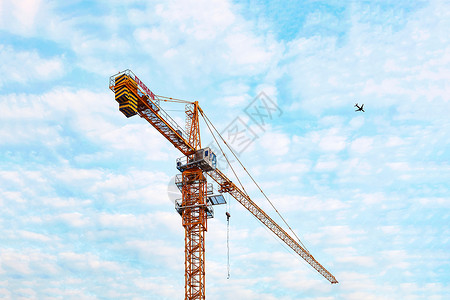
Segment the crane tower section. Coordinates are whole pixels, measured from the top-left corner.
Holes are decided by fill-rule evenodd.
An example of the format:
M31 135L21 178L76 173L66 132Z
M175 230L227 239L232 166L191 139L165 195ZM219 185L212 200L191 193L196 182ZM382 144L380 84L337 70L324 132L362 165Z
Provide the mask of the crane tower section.
M216 156L210 148L201 149L199 118L199 107L198 102L188 102L185 107L186 118L185 129L181 128L160 106L160 100L171 101L176 99L157 96L151 91L130 70L126 70L110 77L110 88L115 94L115 99L119 104L119 110L128 118L137 114L146 120L185 155L177 160L177 169L183 173L177 176L176 184L182 193L182 199L175 201L175 208L182 218L182 224L185 230L185 299L189 300L200 299L205 300L205 233L207 229L207 219L214 217L213 205L224 204L225 200L222 195L213 195L212 184L207 185L206 172L216 169Z

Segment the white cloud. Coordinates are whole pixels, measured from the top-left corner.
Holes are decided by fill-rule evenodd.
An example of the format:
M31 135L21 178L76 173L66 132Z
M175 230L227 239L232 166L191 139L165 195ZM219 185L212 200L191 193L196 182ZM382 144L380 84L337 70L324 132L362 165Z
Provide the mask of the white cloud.
M336 169L336 168L338 165L338 163L334 161L318 161L314 168L317 171L330 171Z
M372 164L372 162L368 161L358 158L352 158L342 163L345 167L338 170L338 174L343 182L356 182L358 179L363 180L369 176L374 175L374 172L378 172L376 164Z
M349 124L352 128L357 129L364 125L365 120L364 119L363 117L359 116L357 117L352 118L350 122L349 123Z
M144 158L151 160L165 160L169 157L166 151L160 151L164 148L171 146L150 124L127 124L114 130L103 132L100 139L111 146L113 149L126 150L131 148L138 149L146 153Z
M250 97L250 96L245 94L243 95L239 95L229 96L223 97L223 98L218 100L219 105L229 106L230 107L234 107L240 105L249 101Z
M164 299L175 299L183 296L184 292L182 286L177 286L175 281L169 281L164 277L147 277L145 278L139 278L134 280L134 284L140 289L147 292L153 296L164 297Z
M420 198L416 200L422 205L426 207L434 207L432 208L441 207L450 207L450 199L442 197L428 197L424 198Z
M362 267L372 267L376 264L373 257L369 256L361 256L355 255L357 256L348 255L344 255L346 256L340 256L336 258L336 261L342 263L347 264L358 265Z
M423 118L423 109L428 105L422 102L421 98L443 104L449 91L444 78L449 78L448 69L448 35L443 34L449 23L435 16L449 10L440 8L443 2L429 2L430 6L409 16L402 27L395 30L389 21L374 30L366 18L365 14L355 14L351 20L349 33L344 44L339 43L335 37L324 37L300 38L288 44L288 55L299 58L291 67L292 85L295 94L303 97L302 108L310 112L319 113L327 109L350 106L355 102L365 103L367 108L366 113L379 107L399 106L406 111L399 111L406 118ZM376 17L377 9L366 8L366 12ZM366 5L354 5L353 10L357 11Z
M11 1L5 0L0 3L0 20L4 20L0 23L0 27L6 27L10 26L22 34L26 34L30 31L34 31L36 22L36 18L39 12L42 7L42 0L37 0Z
M359 138L353 141L352 140L351 147L350 147L352 151L359 153L366 153L371 151L374 140L374 138L364 137L363 138Z
M357 197L362 200L365 205L379 205L385 203L387 199L386 200L386 196L381 192L377 192L379 193L367 194L368 193L362 194L358 194Z
M338 157L332 155L330 156L324 155L326 156L321 156L317 161L316 165L314 166L314 170L320 172L329 172L335 170L340 165L340 161Z
M36 82L52 80L60 77L66 73L64 59L62 56L57 56L50 58L42 58L37 51L25 51L17 50L9 46L1 45L0 43L0 56L2 59L2 63L0 66L0 73L9 75L0 77L0 86L4 86L9 83L17 83L26 84L32 82Z
M14 41L24 41L25 45L1 46L0 52L3 64L0 69L13 75L0 84L18 83L31 88L71 74L70 68L97 81L124 65L138 69L153 84L169 91L183 89L201 97L207 111L217 110L218 119L226 125L223 107L216 104L224 100L239 105L250 99L255 91L262 89L279 104L294 107L297 111L285 111L289 129L278 119L276 131L269 129L246 153L276 199L277 207L305 229L305 241L317 245L318 255L331 262L340 283L336 286L323 285L309 269L295 266L290 255L272 250L270 243L258 248L254 242L269 236L263 229L247 229L248 212L243 207L233 208L232 249L232 279L226 280L225 249L226 229L223 213L210 223L207 248L207 294L217 299L298 299L350 299L417 298L426 293L431 298L446 294L446 287L438 283L445 275L422 263L424 257L438 257L434 263L446 260L444 255L435 255L446 247L446 230L437 238L438 228L445 219L442 208L448 207L446 177L449 168L445 163L447 145L448 71L448 10L445 3L429 2L415 13L394 7L391 17L368 3L343 6L343 17L315 11L306 18L305 30L291 43L274 39L262 15L254 23L240 15L241 7L226 1L140 3L109 1L97 16L81 9L77 15L67 11L71 6L54 2L0 2L0 28ZM2 245L21 245L21 249L1 248L6 258L0 262L0 298L25 296L29 298L62 297L66 299L93 299L99 295L109 298L145 298L150 293L162 298L182 298L183 282L183 231L180 218L167 197L167 183L170 177L159 169L175 150L146 122L137 118L127 120L120 114L110 92L96 92L99 87L76 90L71 87L55 87L41 95L30 95L20 91L0 96L3 111L0 138L5 148L0 175ZM340 37L314 31L322 23L331 23L346 30ZM420 246L428 247L427 252L418 254L416 246L418 232L427 237ZM366 113L354 114L353 103L361 100L366 103ZM32 50L34 43L43 37L46 43ZM320 252L324 245L331 247L325 257ZM292 136L293 128L302 130L302 136ZM80 75L75 84L89 84ZM56 45L46 53L47 44ZM427 228L419 230L425 220ZM72 60L68 72L66 62ZM23 15L17 15L23 5Z
M29 231L21 230L16 233L26 240L33 240L43 242L48 242L53 240L54 239L59 239L56 237L50 237L46 235Z
M407 261L412 258L412 255L407 253L407 251L403 250L386 250L381 252L383 258L388 261L390 269L391 268L395 268L406 269L410 266L410 262Z
M269 63L269 62L273 55L273 53L267 51L263 41L256 37L252 36L248 34L238 33L234 33L225 37L225 42L229 50L227 59L238 65L248 65L250 68L247 70L252 71L256 68L265 67L265 64ZM275 49L272 47L267 50Z
M136 239L132 240L128 240L124 245L117 246L125 251L137 254L141 260L151 262L156 256L158 261L162 262L167 268L169 268L180 271L183 269L183 258L182 253L184 253L184 249L181 247L176 247L162 240L154 239L150 241L148 240L141 240Z
M407 171L411 170L411 167L410 167L408 162L393 162L391 163L387 163L387 166L393 170L396 171Z
M351 207L350 204L344 202L338 199L326 197L327 198L322 198L318 196L309 196L287 195L278 195L274 194L276 195L271 195L271 199L278 210L283 213L303 212L307 212L316 211L316 212L339 211L344 210ZM273 210L269 203L264 202L260 204L262 209L268 212L273 212Z
M224 82L220 84L221 92L224 95L240 95L249 93L250 87L246 84L237 80L230 80Z
M395 147L404 145L406 142L405 140L400 137L394 136L390 137L389 138L385 145L388 147Z
M151 219L149 215L144 215L140 216L133 214L113 214L103 213L98 216L100 225L104 227L127 228L133 228L137 230L142 230L142 228L147 228L149 224L148 221Z
M28 277L34 275L40 276L57 274L60 270L56 263L56 257L52 255L40 252L39 250L29 249L22 249L17 251L12 249L2 248L2 254L1 269L11 275Z
M308 161L299 160L301 161L293 162L272 163L264 170L266 170L271 173L278 174L297 174L304 173L310 170L311 166L310 167L311 163Z
M207 39L211 39L224 31L236 21L236 17L231 10L230 3L227 1L214 1L214 2L204 0L200 1L185 1L181 2L177 1L170 1L160 4L156 8L157 14L163 17L164 19L174 21L178 24L181 24L180 29L183 32L189 35L193 35L197 40Z
M401 232L401 227L399 226L381 226L380 229L384 232L382 233L389 234L397 234Z
M117 150L126 150L142 152L145 159L154 160L160 160L168 157L167 151L162 151L163 148L167 148L169 144L163 137L146 122L141 122L134 124L119 125L117 121L122 116L118 109L118 105L113 99L113 94L97 93L85 90L74 92L64 88L58 88L40 96L34 95L18 95L12 94L0 96L0 103L10 103L5 106L5 119L8 120L0 134L3 140L11 144L38 144L42 143L47 146L54 147L60 145L67 145L73 142L72 137L66 133L69 129L84 135L93 142L106 147L112 151Z
M188 1L164 1L137 7L136 3L130 3L127 7L117 10L111 9L95 15L89 12L67 18L63 17L68 8L58 3L35 3L27 6L29 12L28 25L16 18L4 13L5 24L0 24L6 31L47 39L75 54L76 60L75 66L88 72L92 72L106 76L127 67L132 67L145 78L156 78L163 75L166 81L173 82L180 88L184 88L182 78L197 78L196 84L203 86L211 83L204 77L214 77L233 74L237 76L263 74L278 61L282 51L282 46L271 34L262 32L256 33L256 25L238 14L233 4L225 0L211 2L205 0L200 3ZM48 61L45 65L41 63L40 69L43 76L51 76L59 65L54 61ZM135 57L144 56L148 63L144 69L142 63L136 64L129 55L131 51ZM14 1L5 5L5 11L17 6ZM126 28L132 35L121 34L122 28ZM32 30L25 29L33 24ZM95 30L89 29L94 26Z
M325 226L320 228L321 230L319 233L305 234L305 239L314 244L320 244L322 245L326 243L330 245L351 245L358 241L362 240L367 239L366 232L364 229L358 228L352 228L347 225L339 225L337 226Z
M282 156L288 153L290 150L291 140L288 134L278 132L268 131L264 133L260 139L259 143L263 149L267 151L270 156Z
M156 58L159 64L172 71L168 75L181 83L180 77L192 76L196 78L201 74L213 74L221 76L223 74L232 74L240 76L247 74L260 74L267 70L272 60L281 52L278 42L268 35L261 36L254 34L254 25L235 13L228 1L201 2L204 4L188 2L169 1L147 8L147 14L143 14L133 11L139 25L134 32L133 36L145 52ZM147 17L153 14L153 18Z
M338 152L343 150L346 146L346 137L342 136L337 136L329 135L324 137L320 139L319 145L320 149L326 152Z
M111 261L103 260L95 254L89 253L61 252L58 256L58 264L70 271L75 272L98 272L107 274L111 272L116 273L122 273L122 266L116 262Z
M78 228L79 227L85 227L91 223L91 221L89 217L85 216L81 213L77 212L74 212L70 213L63 213L57 216L49 218L54 220L60 222L62 222L70 226Z

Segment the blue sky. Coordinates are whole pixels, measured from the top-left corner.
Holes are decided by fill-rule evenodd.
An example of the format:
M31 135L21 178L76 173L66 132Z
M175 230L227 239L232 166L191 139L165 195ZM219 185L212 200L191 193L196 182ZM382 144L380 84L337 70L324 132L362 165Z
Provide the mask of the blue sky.
M109 76L129 68L157 94L197 101L223 135L236 118L258 136L240 155L241 159L314 256L339 279L339 285L331 285L303 261L291 253L234 200L229 198L231 216L231 278L227 280L225 207L218 207L207 233L207 299L445 299L449 298L450 254L449 144L450 136L450 6L447 1L74 1L0 0L0 166L0 299L183 299L184 287L184 236L179 215L174 210L170 183L176 172L175 159L182 155L140 117L126 118L120 113L108 84ZM261 127L244 112L263 91L280 110ZM240 170L245 186L254 200L279 222L270 206ZM168 106L178 123L184 124L182 108ZM365 103L365 113L354 113L354 102ZM212 141L202 124L203 146Z

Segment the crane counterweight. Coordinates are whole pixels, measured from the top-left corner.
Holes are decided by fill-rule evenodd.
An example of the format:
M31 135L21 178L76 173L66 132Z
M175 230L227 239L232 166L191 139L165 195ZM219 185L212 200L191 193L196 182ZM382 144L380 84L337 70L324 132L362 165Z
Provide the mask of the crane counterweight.
M125 74L121 74L116 78L115 83L115 99L119 104L119 110L128 118L137 114L137 110L138 96L135 92L137 92L137 83L131 78Z

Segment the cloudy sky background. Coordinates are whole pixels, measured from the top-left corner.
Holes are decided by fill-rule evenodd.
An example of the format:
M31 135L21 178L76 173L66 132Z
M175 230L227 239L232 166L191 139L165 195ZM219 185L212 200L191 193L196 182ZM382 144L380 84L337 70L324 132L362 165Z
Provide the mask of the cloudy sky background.
M239 204L230 198L231 226L231 278L227 280L225 207L218 207L207 233L207 299L448 299L450 292L450 230L449 226L450 136L450 4L446 1L94 1L0 1L0 270L0 299L183 299L184 290L184 232L168 193L179 152L140 117L124 118L108 88L108 76L129 68L157 94L198 101L218 129L224 131L237 116L259 136L241 155L242 160L311 252L341 283L332 285L284 247ZM260 128L244 113L249 104L262 90L282 111ZM255 201L273 217L275 213L247 178L243 181ZM365 103L366 113L354 113L354 102ZM203 125L203 146L212 142ZM183 113L173 110L176 120L183 124Z

